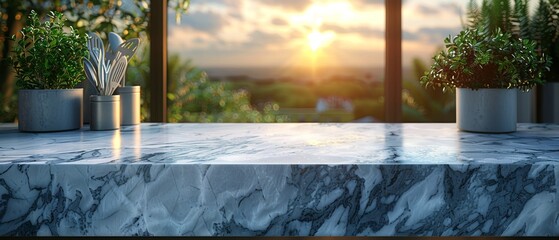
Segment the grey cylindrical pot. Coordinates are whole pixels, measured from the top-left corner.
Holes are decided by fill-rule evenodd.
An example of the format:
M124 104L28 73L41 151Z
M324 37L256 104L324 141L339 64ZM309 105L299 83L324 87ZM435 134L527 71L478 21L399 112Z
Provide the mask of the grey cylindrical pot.
M517 115L517 89L484 89L474 90L462 88L457 88L456 97L457 108L456 113L457 125L460 130L475 132L490 133L504 133L516 131Z
M115 130L120 128L120 96L118 95L102 96L98 95L90 96L91 107L90 130Z
M121 125L136 125L140 123L140 86L127 86L123 87L118 87L115 94L120 95L121 111Z
M99 94L94 86L88 80L84 80L83 83L83 123L89 123L90 121L90 112L91 114L90 105L91 107L90 100L90 96Z
M552 123L559 124L559 82L547 82L538 90L538 94L541 100L538 104L539 113L538 114L539 121L546 123Z
M82 121L82 115L83 89L64 89L42 90L18 90L18 127L20 131L29 132L44 132L63 131L80 129L83 126Z
M518 89L517 102L517 123L532 123L536 122L536 102L537 98L535 93L536 89L535 88L527 92L522 91Z

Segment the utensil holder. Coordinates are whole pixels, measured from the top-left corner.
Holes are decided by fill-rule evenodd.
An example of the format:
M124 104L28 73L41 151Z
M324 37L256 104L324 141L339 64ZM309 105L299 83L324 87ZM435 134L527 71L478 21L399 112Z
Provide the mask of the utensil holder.
M120 128L120 115L121 117L120 108L120 95L112 95L106 96L94 95L90 97L91 106L91 110L90 129L95 131L102 130L115 130Z
M140 123L140 86L126 86L117 88L115 94L120 95L121 125L136 125Z

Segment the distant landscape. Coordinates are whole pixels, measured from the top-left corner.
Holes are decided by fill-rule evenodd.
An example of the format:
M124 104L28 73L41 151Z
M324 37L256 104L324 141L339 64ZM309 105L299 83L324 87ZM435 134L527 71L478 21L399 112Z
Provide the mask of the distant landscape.
M269 68L225 67L219 68L213 67L211 68L202 68L209 76L212 81L224 82L234 90L245 91L249 94L252 104L258 108L272 102L278 104L280 108L280 113L285 115L293 122L348 122L352 121L367 122L384 121L384 103L383 99L384 85L384 68L380 67L365 68L361 67L337 67L317 69L317 76L313 78L311 70L303 68L297 69L285 69ZM414 86L417 91L418 81L411 68L406 68L403 73L406 82L411 82L406 87ZM406 116L407 121L423 121L420 117ZM341 105L342 101L351 104L351 109L344 109ZM329 105L319 109L319 102Z
M337 67L325 67L316 69L316 77L313 77L312 69L306 68L290 68L268 67L201 67L212 79L217 80L235 81L238 80L271 81L281 81L322 82L330 80L333 78L339 78L358 79L365 82L382 82L384 77L384 67Z

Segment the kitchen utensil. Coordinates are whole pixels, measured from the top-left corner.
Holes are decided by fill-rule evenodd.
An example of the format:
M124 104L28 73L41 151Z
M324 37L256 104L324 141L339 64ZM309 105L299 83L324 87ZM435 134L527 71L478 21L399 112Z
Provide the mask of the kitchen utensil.
M109 91L107 95L109 95L113 93L116 88L120 85L121 81L123 78L126 71L127 64L127 60L124 56L120 56L117 60L114 61L110 69L108 76L108 78L110 81Z
M98 92L99 92L98 85L97 74L93 65L87 58L84 58L84 67L86 75L86 77L92 85L93 86L94 86L97 91Z
M109 46L107 50L112 52L116 52L118 48L118 46L124 42L122 38L117 34L113 32L110 32L108 35Z

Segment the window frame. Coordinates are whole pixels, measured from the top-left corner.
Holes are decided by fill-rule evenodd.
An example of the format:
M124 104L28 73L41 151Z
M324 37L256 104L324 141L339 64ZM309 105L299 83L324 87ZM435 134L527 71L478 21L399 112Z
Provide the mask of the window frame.
M402 101L401 97L402 91L402 27L401 20L402 0L385 0L385 68L384 91L384 100L385 122L390 123L398 123L402 121ZM167 93L167 1L150 1L150 16L149 20L150 40L150 84L151 88L150 97L150 122L167 122L167 103L166 99Z

